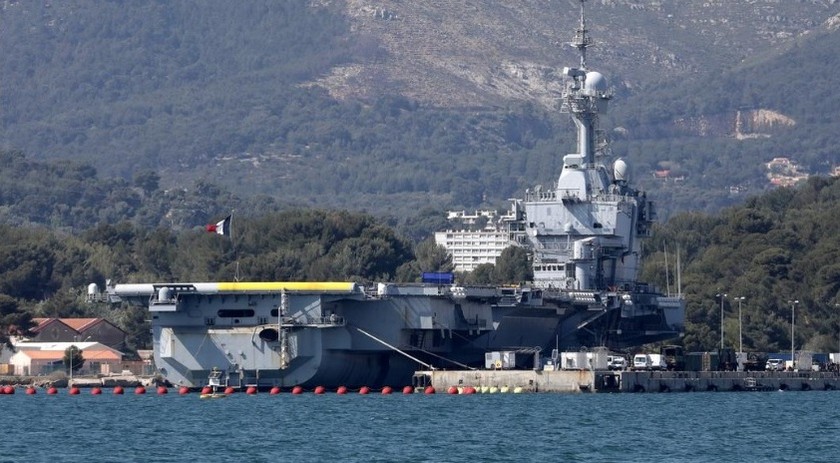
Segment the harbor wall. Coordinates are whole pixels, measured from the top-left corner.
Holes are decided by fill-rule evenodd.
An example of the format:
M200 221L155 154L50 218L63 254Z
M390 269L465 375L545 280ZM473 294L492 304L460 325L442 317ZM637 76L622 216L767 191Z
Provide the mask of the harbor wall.
M430 376L432 386L438 390L446 390L449 386L464 387L471 386L477 388L481 387L511 390L521 388L522 392L591 392L595 390L596 372L591 370L576 370L554 371L532 370L472 370L438 371L421 371L416 373Z
M840 389L840 375L836 372L795 371L758 371L752 372L718 371L695 372L675 371L652 372L646 371L625 371L621 373L620 391L625 392L680 392L703 391L737 391L782 390L800 391Z
M717 371L696 372L692 371L627 371L571 370L548 371L536 370L441 370L416 372L415 378L425 376L436 390L444 391L453 386L460 388L471 386L485 391L500 392L509 391L563 393L604 392L690 392L713 391L763 391L776 390L807 391L840 390L840 372L815 372L811 371L787 372L760 371L755 372Z

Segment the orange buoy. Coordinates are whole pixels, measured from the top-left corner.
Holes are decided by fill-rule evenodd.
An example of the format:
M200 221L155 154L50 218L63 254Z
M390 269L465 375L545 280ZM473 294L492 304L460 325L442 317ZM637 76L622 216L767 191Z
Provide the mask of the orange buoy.
M157 394L162 395L167 394L168 392L168 388L164 386L158 386L157 389Z
M27 386L26 393L28 395L33 395L37 392L35 388L31 386L29 386L28 388Z
M339 386L337 389L336 393L340 395L343 395L347 393L347 387L343 386Z
M314 389L314 393L319 395L324 393L325 392L325 388L322 386L318 386Z
M3 388L3 393L7 395L14 395L15 393L15 388L12 386L8 385Z
M464 387L463 394L475 394L476 390L475 388L471 386Z
M102 391L101 392L101 388L97 387L93 387L91 390L91 394L94 395L100 395Z
M275 386L271 388L270 393L272 395L276 395L280 393L281 391L281 389L279 387Z
M302 393L303 392L303 388L300 386L294 386L294 387L292 390L292 394L293 394L297 395Z
M74 386L70 388L69 393L71 395L76 395L80 394L80 389L77 387Z
M235 389L231 386L225 387L224 394L228 395L233 394L235 393Z
M121 395L124 394L124 388L121 386L115 386L113 390L113 394L117 395Z
M181 395L185 395L189 393L189 388L185 386L181 386L179 389L179 394Z
M359 394L367 394L370 392L370 388L366 386L360 387Z
M436 392L434 387L430 385L431 386L427 386L424 390L424 394L435 394L435 392Z
M146 391L145 387L141 386L137 386L135 389L134 393L137 395L142 395L146 393Z
M414 392L414 388L411 386L404 386L402 389L402 393L405 394L413 394Z
M202 394L210 394L213 392L211 387L207 386L206 386L202 388L201 393Z
M254 386L248 386L246 390L246 394L251 395L257 394L257 388Z
M47 393L49 395L54 395L58 393L58 389L52 386L48 388Z
M384 395L388 395L392 393L393 389L389 386L384 386L381 391L382 394Z
M458 394L458 388L455 386L450 386L447 391L448 394Z

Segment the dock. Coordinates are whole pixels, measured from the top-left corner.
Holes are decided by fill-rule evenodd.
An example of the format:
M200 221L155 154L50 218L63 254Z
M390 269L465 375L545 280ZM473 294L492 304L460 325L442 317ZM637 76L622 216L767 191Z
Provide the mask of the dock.
M535 370L503 370L441 370L419 371L415 373L414 378L415 387L425 387L430 385L437 390L444 391L453 386L460 388L471 386L480 391L508 391L566 393L579 392L592 392L610 390L614 392L618 391L620 376L617 372L585 370L565 370L557 371Z
M645 371L623 371L621 375L620 392L681 392L704 391L764 391L768 390L799 391L831 390L840 389L840 375L836 372L801 371L704 371L700 372L672 371L649 372Z
M459 389L472 387L479 391L503 392L507 391L542 393L583 393L606 392L618 393L728 391L816 391L840 389L840 372L794 371L625 371L591 370L433 370L415 372L415 387L431 386L440 391L445 391L454 386Z

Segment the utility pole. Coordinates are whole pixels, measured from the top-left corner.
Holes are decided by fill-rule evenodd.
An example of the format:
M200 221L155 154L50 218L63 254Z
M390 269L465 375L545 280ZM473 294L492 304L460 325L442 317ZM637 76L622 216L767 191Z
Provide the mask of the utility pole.
M724 347L724 300L728 295L725 293L719 293L715 296L720 298L720 349L722 350Z

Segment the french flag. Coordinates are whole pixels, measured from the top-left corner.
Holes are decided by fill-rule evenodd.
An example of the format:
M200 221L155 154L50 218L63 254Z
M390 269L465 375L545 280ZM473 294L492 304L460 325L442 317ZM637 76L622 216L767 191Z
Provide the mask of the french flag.
M231 236L231 227L232 215L229 215L224 219L214 224L210 224L206 225L206 231L209 232L214 233L225 236Z

